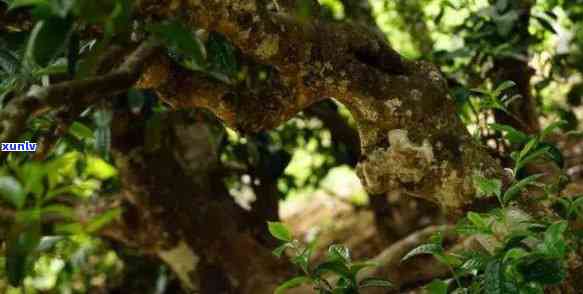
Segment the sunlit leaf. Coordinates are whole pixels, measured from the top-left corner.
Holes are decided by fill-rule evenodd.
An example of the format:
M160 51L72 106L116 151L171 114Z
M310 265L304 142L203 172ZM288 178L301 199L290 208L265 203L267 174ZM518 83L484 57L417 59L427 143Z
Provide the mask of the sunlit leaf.
M509 81L505 81L499 85L498 86L493 92L492 94L494 97L498 97L499 96L505 91L516 86L516 84L514 81L508 80Z
M281 294L285 293L286 290L298 287L303 284L307 283L311 281L309 277L304 276L300 276L291 279L278 286L274 292L274 294Z
M508 139L511 144L523 144L527 141L529 140L529 136L526 134L513 128L513 127L506 125L498 124L494 123L489 125L490 128L497 131L504 132L505 134L505 138Z
M443 247L439 244L424 244L417 247L412 250L401 259L402 262L407 260L413 257L420 255L430 254L431 255L441 254L443 251Z
M428 285L424 288L430 293L428 294L447 294L448 292L448 284L445 282L441 280L434 280Z
M329 247L327 256L329 261L334 261L339 260L345 263L350 263L351 261L350 250L346 246L334 244Z
M499 179L488 179L480 175L474 175L473 178L474 186L478 192L478 196L483 197L495 196L499 197L501 193L502 183Z
M88 127L82 123L78 122L73 122L70 127L69 129L69 133L79 139L93 139L93 130L92 130Z
M507 203L512 200L524 189L528 186L533 184L538 179L544 175L542 174L535 174L521 180L512 185L508 190L504 193L503 198L504 203Z
M292 234L284 224L279 222L268 222L268 229L271 235L276 238L280 240L285 241L287 242L292 241Z
M115 209L110 209L91 220L85 228L85 230L89 232L89 233L93 233L98 231L105 226L115 220L121 216L122 212L121 208L113 208Z
M106 180L117 175L117 170L112 166L104 160L98 157L90 155L86 157L86 167L85 171L86 175L91 176L89 177L94 177L100 180Z
M566 254L567 247L564 234L567 229L567 223L563 221L552 224L548 228L544 234L544 241L542 245L544 252L550 256L558 257L562 257Z
M53 189L66 178L74 178L77 174L76 165L78 160L81 158L81 154L78 152L69 152L55 159L48 163L46 168L49 172L47 174L49 186L49 189Z

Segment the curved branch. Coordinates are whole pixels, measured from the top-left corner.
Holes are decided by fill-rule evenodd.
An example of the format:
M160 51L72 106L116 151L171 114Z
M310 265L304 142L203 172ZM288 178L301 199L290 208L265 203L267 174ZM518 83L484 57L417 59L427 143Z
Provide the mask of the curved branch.
M177 10L186 11L191 25L222 33L247 56L259 63L271 65L276 71L271 85L251 89L244 85L228 86L198 76L185 73L171 66L162 71L168 73L156 89L172 104L184 107L207 107L231 127L247 132L255 132L276 127L312 104L326 97L335 98L349 109L356 121L363 155L358 165L359 176L368 192L375 194L401 189L436 203L449 212L460 213L469 207L474 200L473 175L479 172L490 178L501 174L501 168L482 147L475 143L456 114L455 103L449 95L446 81L435 67L427 63L406 61L385 42L383 37L359 25L343 23L329 23L318 20L304 21L260 7L260 1L246 0L227 1L191 1L179 5L163 7L149 1L142 2L141 11L153 11L151 5L155 5L157 14L163 17L174 14Z

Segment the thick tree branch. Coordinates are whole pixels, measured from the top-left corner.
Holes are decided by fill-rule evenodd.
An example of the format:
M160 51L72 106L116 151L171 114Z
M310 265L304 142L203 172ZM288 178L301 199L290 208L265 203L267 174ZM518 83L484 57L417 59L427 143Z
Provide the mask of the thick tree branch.
M254 132L275 127L310 105L326 97L336 98L350 110L357 123L363 157L358 166L359 175L369 193L379 194L396 189L405 189L408 195L415 195L437 203L450 212L461 212L472 203L474 195L472 176L478 172L490 177L500 174L500 167L468 134L455 112L455 105L448 93L446 82L437 69L428 63L405 61L378 35L358 25L296 20L290 16L261 9L260 1L246 0L226 1L192 1L180 5L161 7L148 1L142 2L141 10L154 13L149 5L156 5L155 13L165 16L173 15L177 10L186 11L192 25L222 33L247 56L258 62L274 66L276 73L271 85L259 89L248 89L242 86L230 87L165 66L166 70L156 70L159 80L157 90L173 104L185 107L206 107L233 128L249 132ZM168 73L165 77L160 77L160 72Z

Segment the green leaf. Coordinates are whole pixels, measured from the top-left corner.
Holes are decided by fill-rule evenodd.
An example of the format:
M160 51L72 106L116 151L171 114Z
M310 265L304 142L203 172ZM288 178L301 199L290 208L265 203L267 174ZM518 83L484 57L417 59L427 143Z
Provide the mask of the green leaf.
M26 58L43 67L47 66L51 61L55 59L60 52L65 48L66 40L73 24L70 20L57 18L51 18L43 21L37 22L31 33L27 46L26 54Z
M92 219L86 227L85 230L90 233L93 233L98 231L106 225L113 221L121 216L122 212L122 208L113 208L115 209L111 209Z
M279 240L288 242L292 241L292 235L288 228L282 223L280 222L268 222L268 229L271 235Z
M449 287L447 283L441 280L433 280L430 284L426 286L426 290L431 294L447 294L448 292L448 287Z
M552 24L548 20L543 17L536 15L532 15L541 25L543 28L555 34L557 34L557 32L554 28Z
M345 263L344 263L340 260L336 260L332 261L328 261L318 265L313 271L314 275L316 276L320 276L324 273L328 272L332 272L337 274L342 277L348 278L349 279L353 279L354 277L352 273Z
M520 272L526 282L536 282L546 285L560 284L566 277L566 272L560 260L556 258L547 257L539 254L533 254L521 260L517 267L518 272Z
M7 10L11 10L24 7L33 6L45 5L48 6L49 4L49 0L12 0Z
M556 257L563 257L566 253L567 247L564 235L567 229L567 222L562 221L553 224L548 227L544 234L543 250L545 254Z
M538 138L532 138L523 148L520 152L519 155L517 162L519 159L520 161L525 157L533 150L535 149L539 142Z
M85 233L81 224L77 222L73 222L75 223L57 224L55 226L55 233L62 234L71 234L69 235L81 234Z
M487 234L490 230L489 229L489 224L480 214L473 212L469 212L467 215L468 220L479 229Z
M506 133L505 138L512 144L523 144L527 141L529 140L529 136L527 134L520 131L510 126L506 125L498 124L494 123L489 125L490 128L497 131L504 133Z
M540 178L544 174L536 174L527 177L515 183L504 193L503 198L503 203L507 203L512 200L525 188L529 185L533 184L536 180Z
M515 174L518 174L519 172L526 164L534 161L545 155L548 155L549 149L548 147L543 147L539 149L535 149L535 150L524 157L523 158L522 156L520 160L516 162L515 168L514 170Z
M552 123L546 127L542 130L540 136L540 140L543 140L550 134L555 130L558 129L567 124L567 122L562 120Z
M452 254L448 254L438 253L433 255L438 261L449 266L457 268L458 267L462 264L462 260L458 257Z
M515 260L519 260L523 258L528 255L528 253L525 249L519 248L513 248L509 250L504 254L503 262L504 261L505 262Z
M277 257L281 257L285 250L285 249L290 248L293 246L289 243L287 242L279 246L271 252Z
M546 154L558 167L563 168L565 163L565 160L562 153L559 148L555 145L543 142L544 143L540 143L540 148L544 149L546 150Z
M42 237L36 249L39 252L47 252L55 247L60 241L65 240L65 237L61 236L46 236Z
M126 33L131 26L130 23L131 1L125 0L103 0L99 1L77 1L76 10L79 18L88 23L100 26L104 29L105 38L109 39L116 34L121 33Z
M44 207L40 210L41 215L49 215L58 216L63 219L70 220L74 220L76 216L75 210L73 208L63 205L56 204L52 204Z
M394 287L394 284L389 281L382 279L371 277L372 278L367 278L362 280L359 285L360 288L375 287L385 287L390 288Z
M516 86L516 83L513 81L510 80L502 82L492 93L492 96L496 97L500 96L503 92L511 88Z
M52 190L66 178L74 178L77 174L76 164L81 157L81 154L78 152L69 152L53 160L46 165L46 171L52 171L47 173L49 187L48 188Z
M310 254L308 250L304 250L302 253L296 256L292 257L291 262L296 265L300 267L304 272L308 272L309 270L309 260Z
M152 25L147 29L157 36L170 48L175 50L189 58L191 62L189 63L194 69L198 70L206 68L206 54L204 44L196 37L192 31L188 29L179 22L173 21L174 22L163 23Z
M45 167L42 163L33 161L25 163L21 166L18 172L18 176L24 184L24 190L31 193L38 199L43 196L45 189L44 180L47 173Z
M230 78L234 77L238 71L239 67L234 48L225 37L217 33L211 32L209 35L207 43L208 60L211 70L219 72L225 75Z
M498 34L502 37L508 37L514 27L515 23L519 16L516 10L511 10L506 13L499 16L495 16L494 19L496 26ZM504 83L511 82L509 81L508 81ZM500 91L501 92L504 90Z
M94 177L100 180L106 180L117 175L117 170L112 166L104 160L98 157L90 155L86 157L86 167L85 172L87 176Z
M0 48L0 70L1 70L8 74L15 74L19 71L20 67L20 63L16 56L11 53L10 51Z
M82 140L83 139L93 139L93 132L90 128L83 124L79 122L73 122L70 127L69 129L69 133L78 139Z
M503 265L500 260L493 260L488 264L484 273L484 286L485 294L505 294L504 289L504 284Z
M474 92L474 93L486 96L489 96L491 94L489 90L485 89L475 88L469 90L470 92Z
M500 12L505 12L508 6L508 0L497 0L496 3L496 9Z
M26 193L24 189L18 180L11 176L2 176L0 179L0 196L15 207L21 209L24 205L26 201Z
M26 7L32 7L32 15L38 18L48 18L57 17L64 18L69 12L73 6L75 0L14 0L9 7L9 10L21 8ZM79 1L82 2L87 2L85 1Z
M405 261L411 258L419 255L428 254L435 255L440 254L443 252L443 248L440 244L436 244L433 243L429 244L424 244L417 247L412 250L401 259L401 262Z
M485 265L485 258L481 256L477 257L476 257L468 259L464 262L461 264L460 269L467 272L481 270Z
M351 262L350 251L347 247L342 245L334 244L335 245L331 245L328 249L328 260L330 261L334 261L339 260L347 264Z
M286 292L284 291L292 288L295 288L303 284L307 283L311 281L309 277L304 276L300 276L291 279L285 282L275 289L274 294L282 294Z
M474 175L473 177L474 187L476 188L479 197L484 197L495 196L499 197L501 193L502 183L499 179L488 179L480 175Z

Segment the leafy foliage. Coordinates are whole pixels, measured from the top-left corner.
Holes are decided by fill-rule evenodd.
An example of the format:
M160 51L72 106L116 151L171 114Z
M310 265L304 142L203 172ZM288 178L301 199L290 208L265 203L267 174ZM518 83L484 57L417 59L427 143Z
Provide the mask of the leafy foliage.
M512 172L513 178L508 186L503 188L499 179L487 179L478 175L474 176L474 183L477 193L483 197L496 197L502 207L486 213L468 212L465 218L458 223L457 230L459 234L475 237L484 249L483 251L453 252L444 249L441 238L437 236L429 243L420 245L404 256L403 261L421 254L429 254L452 269L453 276L457 285L450 285L444 281L437 280L425 287L431 293L543 293L544 286L560 284L566 277L566 262L571 251L578 246L578 241L570 231L567 221L562 219L542 219L538 220L519 208L520 195L534 187L545 191L548 197L555 198L558 208L566 219L578 218L581 203L579 198L557 198L551 195L550 184L536 183L545 175L541 174L530 175L523 178L515 178L522 168L545 155L548 149L540 146L540 142L562 123L555 123L547 127L538 135L530 136L505 125L493 125L496 129L504 131L516 143L522 143L523 147L512 156L515 162ZM547 159L553 161L552 157L546 155ZM449 292L452 287L457 290Z
M302 274L287 281L282 284L276 289L275 293L285 293L285 290L301 286L303 284L311 284L318 293L325 294L339 293L352 294L359 293L359 289L371 287L393 287L392 283L382 279L371 277L365 278L359 281L358 276L359 272L367 268L376 266L374 263L368 263L354 262L351 260L350 251L347 247L340 245L331 245L328 249L328 253L325 261L319 264L312 265L310 261L313 251L313 242L305 247L297 240L293 240L289 231L283 223L277 223L271 222L267 224L271 235L284 242L272 252L279 257L287 250L292 252L290 258L291 262L300 269Z
M510 162L510 178L487 178L479 171L471 175L477 197L496 199L501 208L486 212L469 212L457 227L457 232L477 239L484 247L482 251L450 252L440 235L403 257L404 262L419 255L432 255L452 269L453 281L436 280L425 287L431 293L542 293L547 286L559 284L565 280L567 258L577 250L583 234L568 222L581 221L583 202L581 195L572 196L559 193L563 183L548 183L547 174L531 174L528 168L539 163L551 163L562 169L568 164L555 141L553 132L578 130L578 119L574 108L580 106L583 89L579 74L583 71L583 1L542 0L530 1L527 9L518 1L501 0L473 1L374 1L372 18L378 25L389 19L413 28L429 28L418 44L436 45L422 54L441 65L448 78L461 115L479 139L505 145L497 155ZM54 139L48 150L36 154L8 155L0 169L0 203L15 215L7 234L0 271L13 286L21 286L39 274L36 269L59 262L58 285L38 291L90 291L90 278L101 272L114 272L116 262L109 252L98 252L105 247L90 236L121 216L120 208L108 209L81 219L73 206L63 203L62 198L73 199L82 205L96 204L118 188L117 170L109 158L118 115L131 117L129 128L145 125L144 148L148 151L158 150L161 141L160 113L170 108L150 90L133 88L104 103L83 109L70 109L77 117L62 117L62 109L45 110L29 119L27 132L21 134L22 139L34 141ZM235 92L255 87L270 88L271 80L283 69L263 64L254 64L231 43L229 36L199 30L191 24L196 22L180 14L169 19L145 18L134 10L135 0L82 1L78 0L2 0L0 4L10 17L24 15L21 23L6 25L0 20L0 106L25 93L33 86L45 86L71 80L83 80L108 70L100 65L111 49L131 47L135 40L153 37L165 44L167 55L188 74L200 74L233 88L234 103L243 103ZM255 180L247 184L238 175L227 179L230 188L270 181L276 182L282 199L301 189L315 190L331 168L343 164L355 166L359 154L349 146L333 141L332 131L319 120L304 114L269 133L228 135L221 143L222 162L240 169ZM390 282L373 278L358 279L358 273L374 264L354 262L348 249L340 245L329 246L326 260L319 265L312 262L313 244L302 246L281 223L268 223L268 231L283 244L273 251L278 257L290 252L291 260L299 269L300 275L282 284L277 293L307 282L321 293L355 293L365 287L391 287ZM516 117L511 106L520 101L517 82L496 79L497 63L502 60L521 61L536 67L533 92L543 117L558 117L560 121L535 134L491 120L494 112ZM321 14L329 20L360 22L354 11L348 11L346 1L324 0L321 11L314 10L311 1L297 1L295 16L303 23ZM521 209L528 198L536 202L551 202L557 215L541 219ZM310 163L299 172L287 169L296 157L309 158ZM47 225L43 220L50 217L61 219L60 225ZM327 105L336 115L344 110L331 102ZM416 41L409 39L392 45L407 47ZM88 255L99 256L103 262L90 261ZM276 1L271 1L275 10L283 10Z

